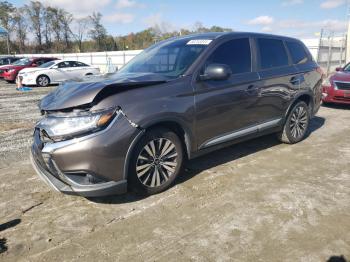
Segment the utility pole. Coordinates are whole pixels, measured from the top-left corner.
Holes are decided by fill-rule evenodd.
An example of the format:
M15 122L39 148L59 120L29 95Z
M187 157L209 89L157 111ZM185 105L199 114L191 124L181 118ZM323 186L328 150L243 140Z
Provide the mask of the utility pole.
M9 34L7 31L7 47L8 55L10 55L10 45L9 38Z
M327 76L329 75L331 67L332 59L333 48L333 44L334 32L331 32L328 38L328 51L327 68Z
M343 63L343 55L344 43L346 43L346 38L345 34L344 34L341 39L340 42L340 51L339 58L340 56L339 63L339 67L341 67Z
M320 34L318 49L317 58L317 62L320 63L321 61L320 62L321 57L322 47L322 40L324 32L324 30L322 27Z
M346 41L346 62L347 64L350 60L350 0L348 0L347 3L347 15L348 27Z

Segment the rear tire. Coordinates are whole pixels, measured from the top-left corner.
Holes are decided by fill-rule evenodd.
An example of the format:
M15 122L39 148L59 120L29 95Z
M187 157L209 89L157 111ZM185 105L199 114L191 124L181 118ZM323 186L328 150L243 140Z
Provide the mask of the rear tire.
M181 141L176 134L165 128L149 129L136 145L132 153L129 169L128 183L131 190L142 195L150 195L159 193L167 189L172 185L182 169L183 161L183 149Z
M38 86L42 87L46 87L50 84L50 80L48 76L44 75L39 75L41 76L38 76L36 81L37 85Z
M309 107L305 102L299 101L294 105L287 118L283 128L283 131L278 134L278 138L281 142L285 143L290 144L298 143L304 139L307 133L309 125L310 119Z

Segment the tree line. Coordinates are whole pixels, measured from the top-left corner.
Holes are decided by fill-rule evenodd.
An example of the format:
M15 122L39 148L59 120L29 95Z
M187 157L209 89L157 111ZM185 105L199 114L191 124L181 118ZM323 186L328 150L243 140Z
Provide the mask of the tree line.
M185 29L176 30L169 32L160 26L155 26L137 33L133 33L123 36L113 36L108 33L102 22L102 14L98 12L94 12L90 15L85 17L74 18L73 15L64 9L45 5L37 1L32 1L21 7L16 7L7 1L0 1L0 26L6 29L9 33L8 39L11 53L58 53L81 52L110 51L144 49L156 42L170 37L195 33L217 31L215 32L232 31L231 29L214 26L207 28L203 26L200 22L195 23L193 30ZM6 41L0 41L0 54L6 54L7 50Z

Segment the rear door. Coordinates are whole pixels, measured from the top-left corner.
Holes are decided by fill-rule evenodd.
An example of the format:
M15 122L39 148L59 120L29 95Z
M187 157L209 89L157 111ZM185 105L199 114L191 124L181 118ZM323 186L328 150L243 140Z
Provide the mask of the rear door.
M255 41L257 52L258 68L258 72L261 79L260 84L261 88L260 92L260 96L255 106L255 109L259 118L259 122L272 124L272 126L268 125L266 127L272 127L274 123L278 123L283 118L292 97L300 88L301 79L292 63L283 40L272 38L256 38Z
M218 45L206 59L202 66L199 74L203 73L206 66L213 63L220 64L226 64L231 68L232 74L230 78L226 80L217 81L211 80L204 81L196 80L194 84L196 109L196 135L199 148L203 148L233 139L232 134L239 130L246 129L253 125L256 121L255 105L259 94L258 84L259 76L253 69L253 58L252 56L250 38L246 37L227 40Z
M306 46L302 42L295 40L287 40L286 45L290 54L293 63L298 73L298 77L300 80L300 88L307 92L311 92L314 98L313 105L314 113L319 109L321 102L322 95L321 86L322 77L321 73L317 71L318 66L313 60L311 54L307 50Z

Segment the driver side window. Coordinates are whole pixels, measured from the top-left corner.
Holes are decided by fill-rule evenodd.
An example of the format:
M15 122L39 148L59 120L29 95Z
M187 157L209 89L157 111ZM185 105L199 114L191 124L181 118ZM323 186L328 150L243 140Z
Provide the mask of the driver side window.
M249 38L242 38L240 39L236 39L228 41L220 45L210 56L205 63L205 67L211 64L224 64L230 67L232 71L232 74L237 74L250 72L252 71L251 54Z
M58 68L65 68L70 67L69 62L65 61L66 62L62 62L58 64Z

